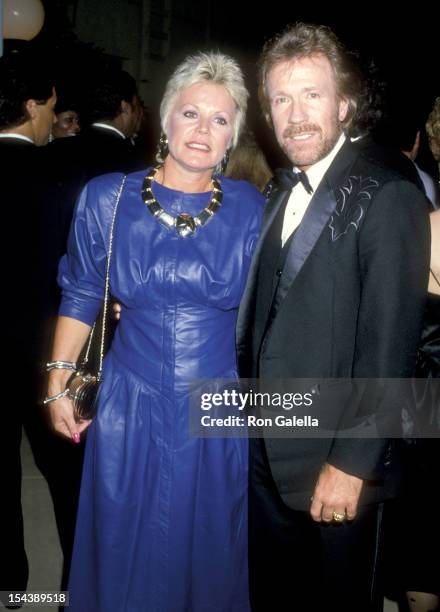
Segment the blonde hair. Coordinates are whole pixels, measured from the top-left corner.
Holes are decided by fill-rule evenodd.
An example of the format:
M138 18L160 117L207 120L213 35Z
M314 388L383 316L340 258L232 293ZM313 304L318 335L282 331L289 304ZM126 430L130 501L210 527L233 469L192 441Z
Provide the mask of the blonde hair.
M253 134L249 129L244 129L241 135L237 145L230 156L225 173L225 176L235 179L248 181L254 185L261 191L265 188L273 173L267 162L265 155L259 146Z
M233 127L233 134L232 147L236 145L244 122L247 106L248 92L245 86L243 74L238 64L233 58L219 52L200 52L186 58L176 69L167 83L160 107L161 128L164 132L171 110L176 98L181 91L197 83L206 82L224 86L234 100L237 110Z
M435 101L434 106L427 120L426 125L426 131L428 136L429 144L432 153L436 161L440 164L440 97L437 97Z

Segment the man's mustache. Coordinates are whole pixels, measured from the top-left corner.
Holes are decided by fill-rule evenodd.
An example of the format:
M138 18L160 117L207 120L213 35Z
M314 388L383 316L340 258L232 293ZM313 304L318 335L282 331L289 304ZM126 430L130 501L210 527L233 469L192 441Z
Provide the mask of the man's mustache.
M282 136L284 138L290 138L306 133L317 132L321 132L321 128L315 124L303 124L296 126L289 126L283 131Z

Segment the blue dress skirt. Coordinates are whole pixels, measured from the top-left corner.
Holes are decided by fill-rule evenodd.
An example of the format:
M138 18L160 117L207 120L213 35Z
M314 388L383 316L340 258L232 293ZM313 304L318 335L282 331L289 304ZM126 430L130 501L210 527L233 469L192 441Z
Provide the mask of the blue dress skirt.
M184 238L158 224L139 197L144 173L128 175L117 214L110 281L112 295L122 304L121 319L105 363L97 416L89 428L69 589L71 611L83 612L244 612L249 610L247 564L247 440L242 438L198 438L188 435L188 383L193 379L236 378L235 329L237 311L261 221L263 196L247 183L221 178L224 195L222 208L195 236ZM81 195L70 234L68 252L60 264L59 281L64 293L59 314L92 324L102 303L110 225L121 175L107 175L91 181ZM199 213L209 201L210 193L185 194L154 183L153 190L158 201L171 215Z

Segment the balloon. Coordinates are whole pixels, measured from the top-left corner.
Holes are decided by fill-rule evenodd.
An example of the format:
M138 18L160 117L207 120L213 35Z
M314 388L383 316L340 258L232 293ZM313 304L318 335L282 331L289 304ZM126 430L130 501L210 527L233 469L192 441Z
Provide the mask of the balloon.
M4 0L3 5L3 37L7 39L32 40L40 31L44 22L44 9L40 0Z

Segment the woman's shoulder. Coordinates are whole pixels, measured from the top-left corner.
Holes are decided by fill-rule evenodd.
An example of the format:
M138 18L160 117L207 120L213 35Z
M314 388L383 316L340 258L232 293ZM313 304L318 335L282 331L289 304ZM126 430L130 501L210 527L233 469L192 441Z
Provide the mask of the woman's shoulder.
M126 180L124 173L111 173L92 178L85 186L77 204L76 213L76 219L80 218L84 216L100 226L105 227L111 222L120 191L122 195Z
M115 185L120 185L122 182L125 176L123 173L116 172L112 173L100 175L89 180L87 184L87 189L95 191L111 189Z
M125 175L122 173L111 173L98 176L93 178L86 184L83 192L86 196L86 206L91 207L102 206L107 200L110 204L115 201L119 190L127 180Z
M435 240L440 242L440 209L435 211L430 214L431 229L432 235Z
M137 171L126 174L119 172L111 173L98 176L92 179L87 183L86 188L89 193L99 197L100 196L105 197L109 195L115 195L123 183L124 190L126 189L141 188L143 180L151 168L147 168L142 170Z
M262 208L266 199L264 197L261 193L255 186L248 182L243 180L238 180L222 176L219 178L225 198L239 198L243 206L254 208Z

